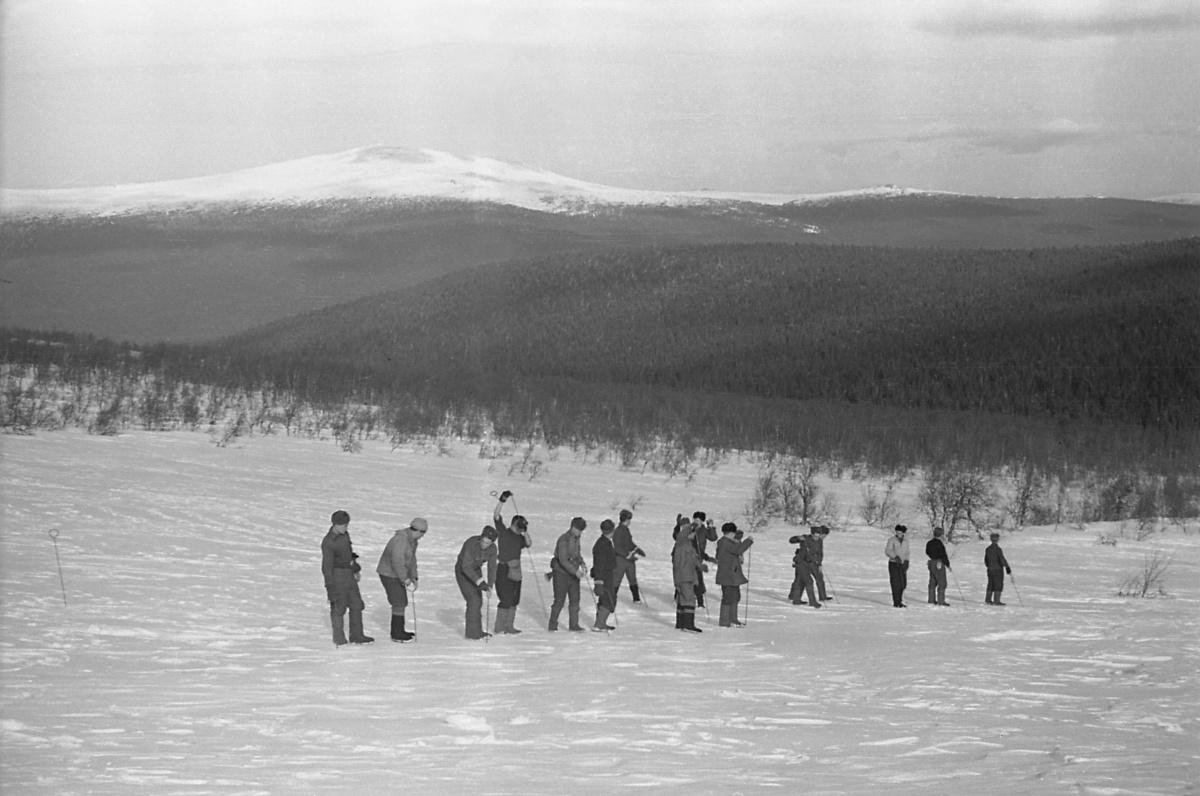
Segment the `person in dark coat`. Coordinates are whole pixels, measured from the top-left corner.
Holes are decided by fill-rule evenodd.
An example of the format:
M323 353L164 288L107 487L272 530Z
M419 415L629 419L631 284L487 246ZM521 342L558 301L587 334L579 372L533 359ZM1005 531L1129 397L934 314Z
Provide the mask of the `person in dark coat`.
M617 629L607 623L607 619L615 610L615 574L617 559L613 539L615 527L611 519L606 519L601 522L600 528L601 532L592 549L592 566L590 574L593 580L593 589L597 602L595 622L592 629L596 631L609 631Z
M707 563L715 563L716 559L707 554L707 546L709 542L716 542L719 537L714 522L708 519L705 512L701 511L693 512L692 525L694 532L693 539L697 554L696 603L698 607L705 607L705 595L707 591L704 579L704 573L708 571Z
M693 537L697 531L696 525L681 515L675 535L675 541L672 553L672 562L673 578L677 608L676 629L698 633L703 631L695 626L695 613L697 604L696 591L696 584L700 573L698 557Z
M928 560L927 564L929 572L928 593L928 603L944 606L948 606L945 596L947 585L947 574L950 569L950 563L945 545L942 539L944 532L943 528L937 526L933 531L933 536L927 543L925 549Z
M817 597L822 603L830 600L826 588L826 583L823 572L824 542L825 538L830 532L829 526L820 525L812 528L811 550L813 561L812 577L817 591Z
M613 544L617 558L616 562L614 588L614 602L623 580L628 579L629 589L634 603L641 603L636 564L639 558L645 557L644 551L634 543L629 526L634 514L628 509L621 509L618 523L615 528L613 536Z
M755 543L752 537L739 538L737 524L728 521L721 526L722 537L718 540L716 548L716 583L722 587L722 598L719 622L720 627L740 626L744 624L738 620L738 606L741 600L741 586L748 582L742 568L742 555Z
M991 544L985 549L984 562L987 573L987 583L986 604L1001 606L1007 605L1000 600L1004 585L1004 574L1012 574L1011 569L1003 552L998 544L1000 533L991 533L990 538Z
M364 605L358 584L361 568L357 561L358 556L353 551L348 529L350 517L346 511L338 510L331 515L331 527L321 542L322 558L322 570L330 611L333 643L338 647L347 643L344 626L345 616L349 611L350 643L359 644L372 643L374 639L364 634L362 616Z
M903 594L907 585L907 572L909 565L909 544L906 537L907 527L899 523L895 527L893 536L889 538L885 546L885 555L888 559L888 566L889 578L893 602L893 607L902 608L908 607L903 603Z
M415 634L407 631L405 625L405 611L409 601L408 592L417 590L418 576L416 555L418 543L428 530L428 521L419 517L413 519L407 528L397 529L384 548L376 569L392 610L390 637L395 642L407 642L414 639Z
M479 534L469 537L464 543L457 558L454 570L456 579L465 603L465 637L474 641L492 636L484 630L481 613L484 593L490 591L495 580L497 560L495 545L498 532L491 526L485 526Z
M522 581L522 555L525 548L533 546L526 518L519 514L514 514L510 525L505 523L502 516L502 507L513 494L506 489L500 496L493 513L493 524L497 533L497 546L498 562L496 576L496 593L498 600L497 612L493 631L498 634L520 634L520 630L514 627L516 612L521 599Z
M554 598L552 603L548 626L549 631L557 631L559 619L564 603L568 605L569 631L583 631L579 623L580 601L580 581L586 574L586 568L581 553L579 541L587 522L581 517L574 517L569 528L557 539L554 555L551 561L551 572L546 576L553 581Z
M814 573L817 566L812 533L805 535L797 535L790 538L789 542L797 545L793 558L793 565L795 573L789 596L792 603L798 605L805 604L804 595L807 594L809 604L818 609L823 607L814 592Z

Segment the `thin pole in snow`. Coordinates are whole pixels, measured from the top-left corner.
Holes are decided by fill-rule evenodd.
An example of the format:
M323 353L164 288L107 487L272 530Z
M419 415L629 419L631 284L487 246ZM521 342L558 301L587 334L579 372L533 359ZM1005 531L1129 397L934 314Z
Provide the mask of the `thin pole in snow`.
M749 609L751 593L751 577L750 579L752 560L752 548L748 548L746 552L747 557L746 566L746 572L747 586L745 606L745 623L748 624Z
M67 582L62 577L62 558L59 557L59 528L50 528L48 532L54 544L54 561L59 563L59 584L62 588L62 605L66 609L67 599Z
M1014 577L1010 571L1009 576L1013 586L1014 592L1018 599L1018 605L1023 605L1019 592L1017 588L1015 580L1015 575Z

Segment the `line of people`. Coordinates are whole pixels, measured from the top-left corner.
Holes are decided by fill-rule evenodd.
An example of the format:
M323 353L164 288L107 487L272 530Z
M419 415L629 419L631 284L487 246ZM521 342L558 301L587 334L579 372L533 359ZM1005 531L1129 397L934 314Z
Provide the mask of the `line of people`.
M455 561L454 576L465 603L464 632L468 640L522 633L514 625L522 594L524 551L533 545L527 518L514 512L506 522L503 510L513 494L507 489L499 495L490 524L464 542ZM642 602L637 576L637 562L647 554L631 538L632 511L621 509L616 524L605 518L593 547L590 569L583 558L580 541L588 522L582 517L573 517L567 530L557 539L545 578L552 583L553 598L547 628L556 632L565 606L568 631L584 631L580 621L582 584L590 579L596 608L592 630L603 632L617 629L607 622L616 610L618 589L627 580L634 604ZM672 567L677 630L700 633L695 623L697 607L705 607L706 577L711 562L716 565L715 581L721 589L719 627L740 627L741 588L749 582L744 559L755 540L729 521L719 528L699 510L690 517L678 514L673 532ZM349 514L341 509L331 515L331 527L322 542L322 567L335 645L372 643L374 639L364 633L362 618L364 604L358 584L362 571L349 536ZM405 626L410 594L418 588L417 546L429 529L428 520L418 516L406 528L396 529L382 552L376 570L391 609L390 638L399 643L416 638ZM831 530L820 524L805 535L791 536L795 574L788 598L795 604L809 604L818 609L830 600L823 570L824 540ZM907 527L897 524L885 547L894 608L903 608L909 562ZM928 603L944 606L949 559L943 540L943 528L936 528L926 547L929 572ZM988 577L986 604L1003 606L1004 575L1012 571L994 533L983 557ZM495 622L490 633L484 626L482 614L484 596L494 588L498 600ZM708 554L708 543L715 542L715 556ZM349 613L349 638L344 625Z

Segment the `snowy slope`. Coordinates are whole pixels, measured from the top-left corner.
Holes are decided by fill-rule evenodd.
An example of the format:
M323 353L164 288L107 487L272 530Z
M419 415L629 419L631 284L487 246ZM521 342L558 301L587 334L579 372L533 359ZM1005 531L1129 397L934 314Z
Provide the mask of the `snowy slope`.
M521 457L481 458L475 446L450 447L447 455L372 443L353 456L326 442L257 436L224 450L199 433L131 433L112 438L63 432L0 438L3 505L0 653L0 788L6 793L609 793L624 787L648 793L1186 794L1199 779L1200 534L1165 531L1147 541L1097 545L1097 529L1034 529L1005 537L1017 581L1004 610L982 606L982 542L956 546L951 609L925 606L919 553L926 526L911 506L905 520L918 531L908 610L889 607L882 532L853 522L860 484L826 481L850 520L825 543L834 601L823 611L787 604L792 528L778 525L760 534L749 558L748 628L718 631L701 611L699 637L674 631L669 568L670 519L679 511L701 508L736 521L753 488L755 467L735 460L687 479L632 472L563 455L547 458L533 481L512 470ZM590 520L584 540L589 551L600 519L637 500L634 538L650 555L638 568L648 603L634 608L623 594L613 635L543 631L550 590L540 579L555 539L577 512ZM515 636L470 643L462 638L462 603L450 571L461 542L490 518L492 490L511 486L535 536ZM371 646L336 649L330 644L318 545L336 508L352 513L351 534L365 562L366 628L382 640ZM409 618L418 642L400 646L384 640L389 612L372 568L391 531L416 515L428 516L432 528L419 547L421 586ZM1127 600L1113 596L1121 580L1156 549L1174 554L1167 599Z
M819 202L862 196L894 196L922 193L894 187L809 196L745 193L647 191L617 188L568 178L551 172L527 168L485 158L463 158L434 150L373 146L238 171L228 174L165 182L74 189L0 190L0 207L8 214L75 213L112 214L152 208L167 209L214 203L290 203L373 198L429 198L498 203L547 212L575 212L602 205L679 206L740 202L779 205L794 201Z

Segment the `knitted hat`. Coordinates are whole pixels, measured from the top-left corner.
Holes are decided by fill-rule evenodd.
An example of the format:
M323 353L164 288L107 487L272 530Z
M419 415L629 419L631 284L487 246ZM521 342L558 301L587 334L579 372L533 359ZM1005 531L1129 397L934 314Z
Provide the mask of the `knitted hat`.
M412 519L409 527L413 530L423 532L428 532L428 523L426 519L419 517Z
M336 525L347 525L350 521L350 516L346 511L338 510L331 515L331 524Z
M624 521L632 519L633 515L631 511L627 509L621 509L619 516L620 521Z
M703 511L695 511L692 516L696 519L702 522L706 520L708 515Z
M724 534L736 533L738 529L735 523L731 522L727 522L722 525L721 529L721 533Z
M906 533L908 529L905 525L901 524L897 524L894 529L896 532Z
M587 524L584 518L577 516L571 520L571 527L579 530L583 530L586 528Z
M615 528L615 526L611 519L606 519L601 522L600 526L600 530L604 533L608 533L612 532Z
M989 538L993 541L999 540L1000 538L1000 534L995 532L991 533Z
M518 514L513 516L511 523L512 527L522 530L528 529L528 522L525 516Z
M935 527L933 530L933 537L941 537L944 533L944 529L941 527Z

